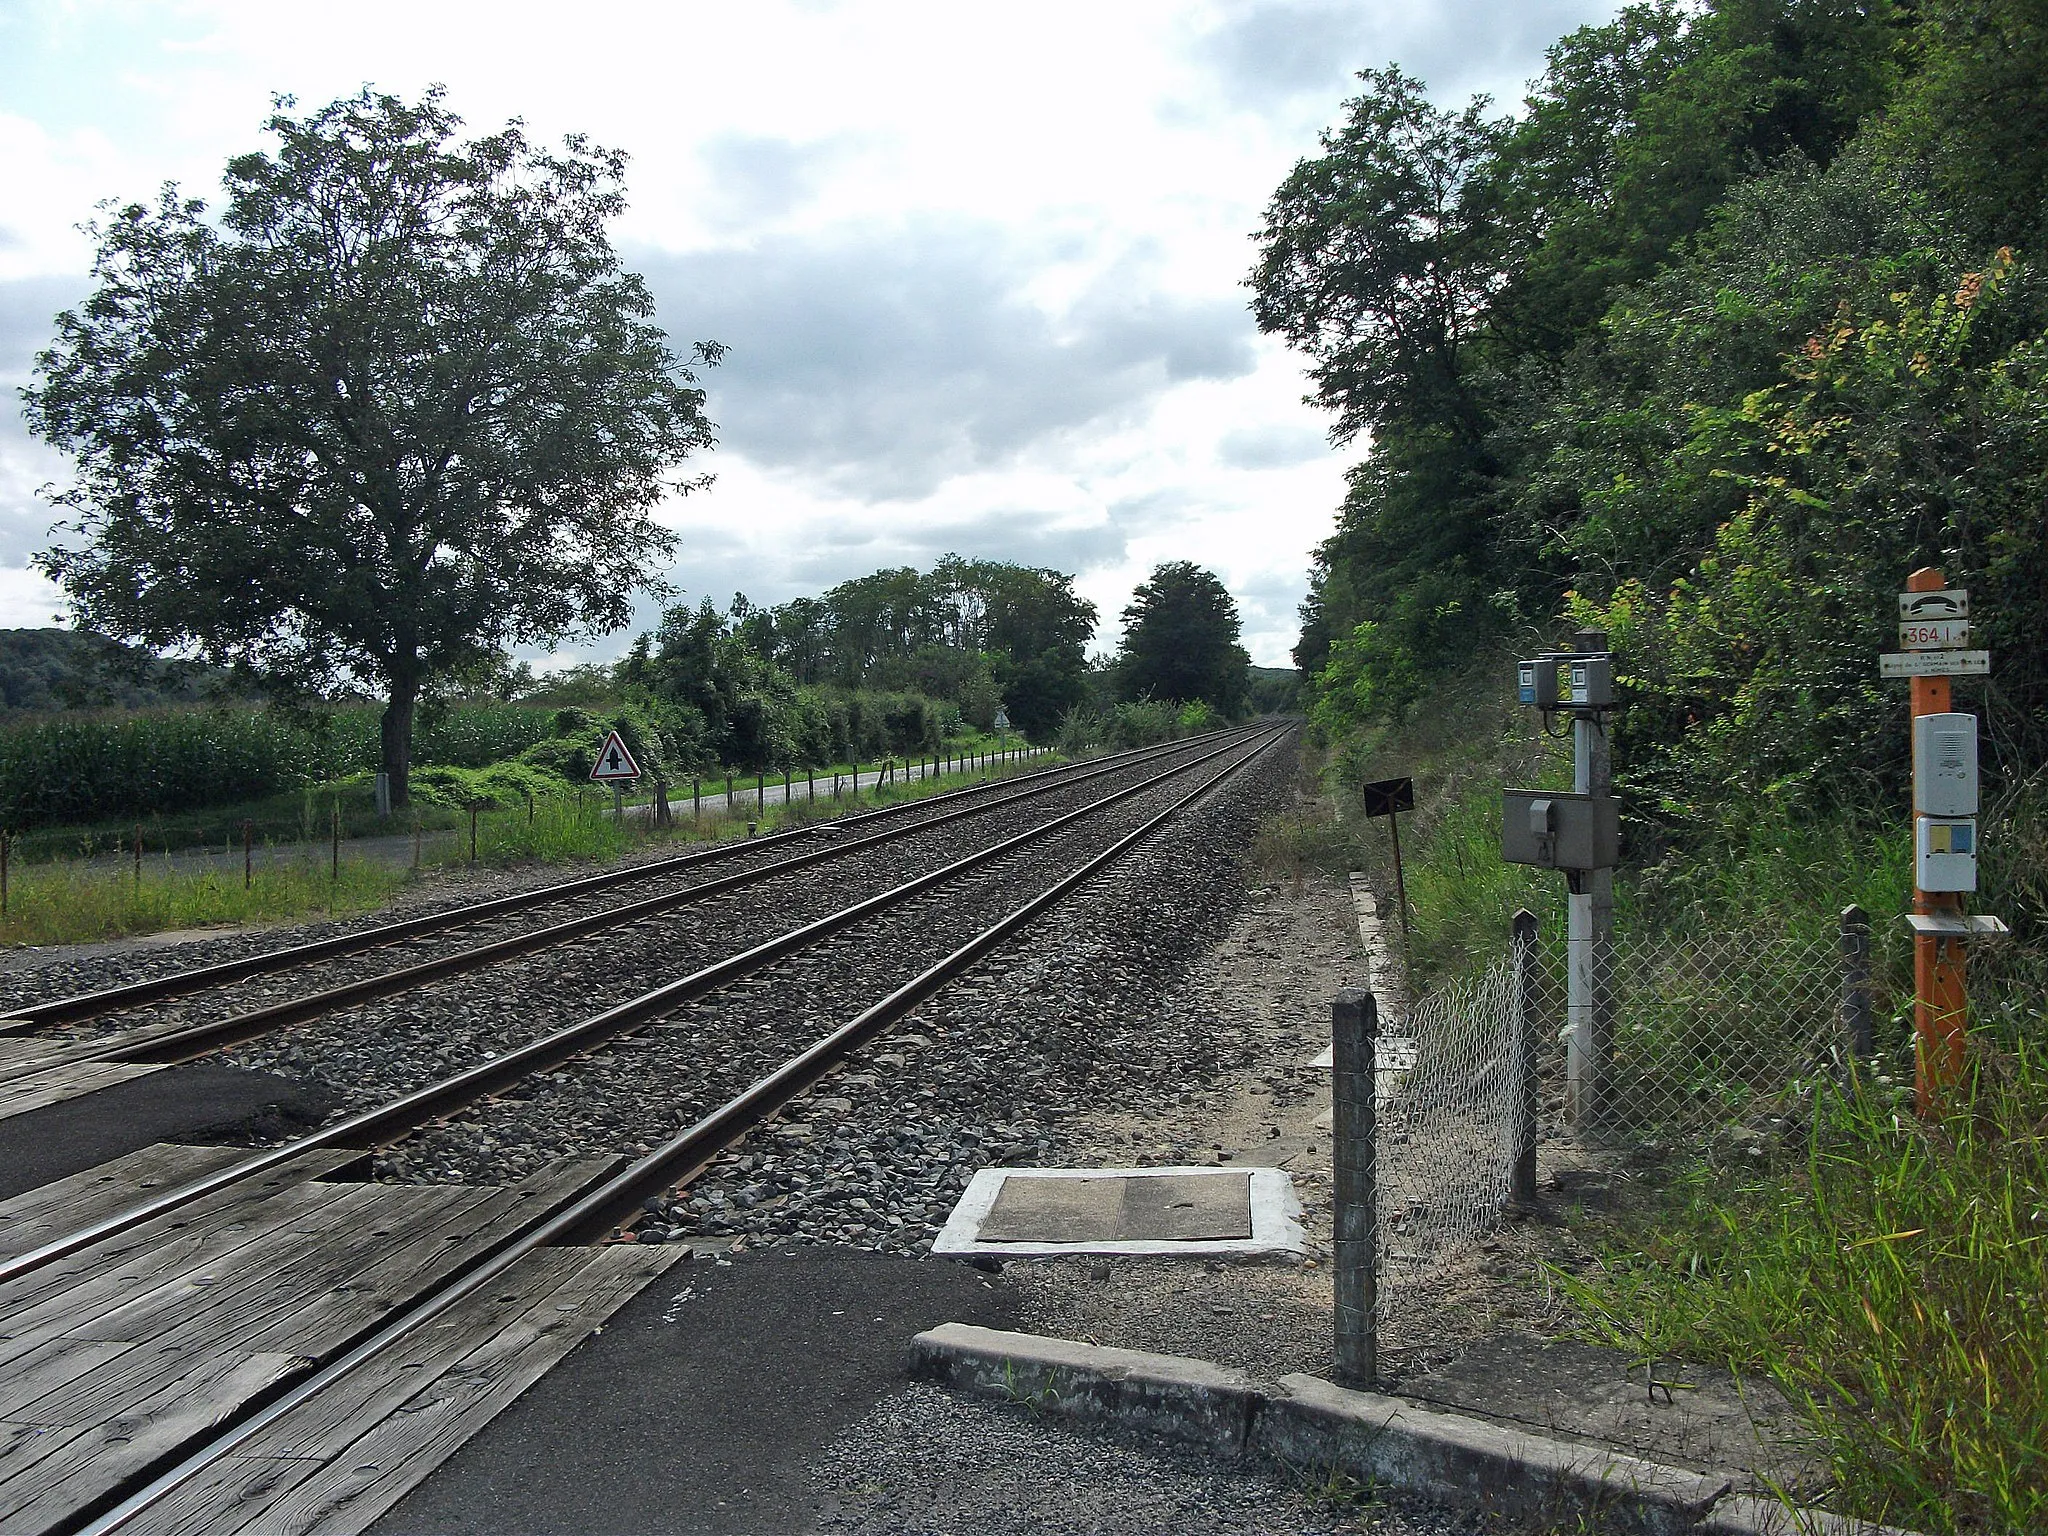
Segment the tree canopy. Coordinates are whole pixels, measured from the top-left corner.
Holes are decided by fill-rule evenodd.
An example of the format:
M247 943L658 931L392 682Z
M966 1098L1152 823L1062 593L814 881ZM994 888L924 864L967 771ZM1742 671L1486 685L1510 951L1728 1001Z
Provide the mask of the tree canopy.
M623 207L624 156L571 136L557 152L531 144L519 124L463 141L437 87L416 104L368 90L301 117L283 97L266 125L278 146L231 160L219 217L168 185L155 203L112 207L96 226L95 292L65 315L25 397L30 425L76 460L76 484L56 497L76 518L37 563L64 587L82 625L155 648L185 648L256 677L280 697L356 684L386 697L382 762L404 804L414 711L424 689L490 668L507 646L617 628L675 540L650 514L664 496L697 487L679 468L713 441L695 374L669 348L643 281L620 264L605 229ZM692 362L714 364L721 348L700 342Z
M1235 600L1215 574L1188 561L1162 563L1135 591L1122 616L1125 628L1117 666L1125 696L1183 702L1203 701L1228 716L1241 711L1250 686L1250 656L1239 643L1241 621Z
M1623 654L1630 703L1616 726L1617 772L1675 826L1730 814L1861 802L1898 779L1901 698L1874 678L1895 587L1923 563L1988 596L1979 635L1998 654L1999 756L2010 774L2048 761L2048 665L2031 637L2048 623L2048 544L2037 508L2048 494L2048 291L2038 267L2048 183L2040 132L2048 28L2022 0L1650 0L1559 40L1518 118L1494 118L1485 100L1447 109L1398 69L1365 69L1337 127L1276 188L1250 279L1258 323L1301 349L1337 440L1367 443L1312 573L1298 648L1313 718L1333 733L1412 711L1439 674L1508 639L1538 645L1581 623L1609 630Z

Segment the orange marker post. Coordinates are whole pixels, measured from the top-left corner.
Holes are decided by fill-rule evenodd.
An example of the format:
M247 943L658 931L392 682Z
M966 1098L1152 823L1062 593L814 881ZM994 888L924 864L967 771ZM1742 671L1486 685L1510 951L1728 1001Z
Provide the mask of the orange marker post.
M1966 946L1963 938L1922 932L1915 934L1916 1111L1925 1119L1945 1108L1951 1091L1962 1079L1966 1056ZM1948 713L1951 709L1951 684L1948 676L1911 677L1911 717ZM1916 883L1913 900L1917 914L1963 916L1960 896L1955 893L1922 891ZM1925 566L1909 575L1906 586L1910 592L1942 591L1947 585L1941 570Z

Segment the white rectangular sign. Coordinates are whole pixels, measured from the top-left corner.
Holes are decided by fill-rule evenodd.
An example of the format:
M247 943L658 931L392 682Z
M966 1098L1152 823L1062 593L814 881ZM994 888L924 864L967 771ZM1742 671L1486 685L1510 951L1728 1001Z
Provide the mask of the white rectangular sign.
M1970 623L1967 619L1903 621L1899 627L1899 646L1902 651L1957 649L1967 646L1970 636Z
M1938 591L1899 593L1899 617L1902 623L1924 620L1942 620L1963 619L1969 616L1968 593L1964 588Z
M1964 651L1941 650L1883 654L1879 656L1881 678L1908 678L1920 676L1983 676L1989 673L1990 653L1986 650Z

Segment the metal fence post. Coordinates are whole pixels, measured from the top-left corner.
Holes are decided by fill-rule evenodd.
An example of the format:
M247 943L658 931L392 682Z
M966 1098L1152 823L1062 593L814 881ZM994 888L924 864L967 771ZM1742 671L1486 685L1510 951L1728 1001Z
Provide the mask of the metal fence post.
M1334 1309L1337 1377L1341 1383L1370 1388L1377 1380L1377 1213L1375 1115L1377 1009L1373 994L1361 988L1340 989L1333 1004L1333 1163L1335 1218Z
M1538 918L1525 909L1517 911L1512 920L1512 961L1514 972L1510 1051L1514 1085L1509 1102L1510 1200L1517 1205L1533 1206L1537 1200L1538 1036L1536 981Z
M1868 1059L1875 1053L1873 1015L1870 923L1867 915L1857 904L1843 908L1840 919L1841 988L1840 1009L1843 1043L1849 1057L1844 1077L1852 1077L1857 1063Z

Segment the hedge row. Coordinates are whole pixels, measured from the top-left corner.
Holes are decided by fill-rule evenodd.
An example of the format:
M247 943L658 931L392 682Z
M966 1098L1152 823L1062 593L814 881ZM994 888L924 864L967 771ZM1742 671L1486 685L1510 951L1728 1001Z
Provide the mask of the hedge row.
M0 825L15 829L187 811L285 792L378 766L380 717L374 708L350 709L308 721L265 709L245 707L48 718L0 731ZM477 768L516 754L551 735L557 711L538 706L486 705L456 708L422 720L415 734L415 762Z

